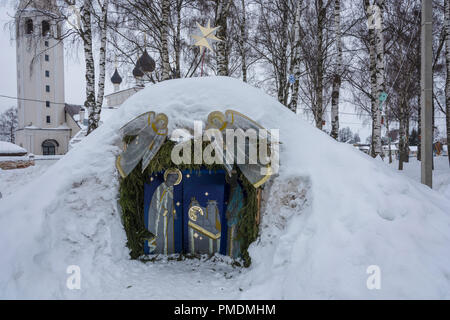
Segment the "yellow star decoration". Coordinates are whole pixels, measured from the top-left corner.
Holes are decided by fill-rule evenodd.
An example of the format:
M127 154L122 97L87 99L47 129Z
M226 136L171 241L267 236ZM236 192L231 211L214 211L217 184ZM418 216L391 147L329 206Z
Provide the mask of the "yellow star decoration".
M208 40L218 41L222 41L221 40L217 38L214 34L220 27L211 28L210 24L210 20L208 20L207 28L202 26L197 22L197 26L198 26L202 35L203 36L193 35L191 36L196 40L197 40L195 44L193 45L201 47L200 48L200 49L204 48L213 51Z

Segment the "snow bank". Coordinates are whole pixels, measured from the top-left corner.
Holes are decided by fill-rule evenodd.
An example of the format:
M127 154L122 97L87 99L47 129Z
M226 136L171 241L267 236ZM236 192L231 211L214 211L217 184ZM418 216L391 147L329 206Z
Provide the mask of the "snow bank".
M0 141L0 154L26 154L27 152L28 151L19 146L12 143L7 142L3 141Z
M374 160L351 146L339 143L300 119L260 90L234 79L214 77L167 81L147 88L129 99L107 122L73 149L40 177L15 194L0 200L0 298L189 298L193 299L268 298L450 298L450 201L436 192L394 172L379 160ZM221 263L217 268L208 263L187 261L183 262L165 261L147 264L129 260L117 205L118 177L114 165L119 143L118 128L141 113L151 110L168 114L170 130L179 127L193 127L193 120L206 120L209 111L235 109L251 117L267 128L280 129L281 141L281 173L266 187L261 236L251 247L252 267L243 271ZM82 271L82 289L71 291L66 288L67 265L79 265ZM381 271L381 290L367 290L367 267L378 265Z

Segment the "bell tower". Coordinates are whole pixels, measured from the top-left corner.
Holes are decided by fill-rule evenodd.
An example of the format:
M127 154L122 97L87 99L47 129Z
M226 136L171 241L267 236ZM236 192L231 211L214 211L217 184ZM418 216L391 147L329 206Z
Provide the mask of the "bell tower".
M61 25L54 17L56 6L56 0L21 0L15 17L16 33L17 75L18 117L19 123L16 143L27 149L31 153L38 155L47 154L65 154L68 148L68 144L71 137L71 130L66 123L64 81L64 45L60 39L61 33Z

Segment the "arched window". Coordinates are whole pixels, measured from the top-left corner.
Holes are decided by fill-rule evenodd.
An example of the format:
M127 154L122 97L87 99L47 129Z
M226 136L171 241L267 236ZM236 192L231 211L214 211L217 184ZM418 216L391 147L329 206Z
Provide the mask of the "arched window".
M56 153L56 147L59 145L57 141L55 140L46 140L42 143L43 155L55 155Z
M50 26L49 22L44 20L43 22L42 20L42 36L46 36L50 35Z
M33 21L32 19L27 19L25 22L25 33L28 34L32 34L34 30Z

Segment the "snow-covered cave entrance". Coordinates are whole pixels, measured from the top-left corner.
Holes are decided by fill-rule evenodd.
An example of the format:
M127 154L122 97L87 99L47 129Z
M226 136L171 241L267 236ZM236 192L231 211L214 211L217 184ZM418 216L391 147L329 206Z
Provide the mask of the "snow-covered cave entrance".
M118 157L116 164L122 178L120 182L120 204L122 208L124 226L128 239L127 243L132 258L143 258L149 254L212 254L219 253L237 259L242 258L246 266L250 265L250 258L248 248L258 235L261 212L261 188L272 176L271 171L259 164L229 165L222 162L212 163L202 158L201 163L182 162L178 164L173 159L173 153L178 144L160 137L167 134L167 116L150 112L138 117L121 129L124 139L124 153ZM215 111L208 116L209 126L215 125L222 130L228 126L242 130L254 127L263 129L260 125L236 111L229 110L224 114ZM243 152L247 158L254 143L255 150L268 149L267 139L254 141L247 137L242 148L237 147L236 152ZM215 139L208 143L202 140L203 151L217 143ZM192 160L198 150L189 146L188 151ZM197 143L192 139L186 139L180 145ZM216 144L213 149L216 156L219 152ZM222 148L220 157L225 157ZM183 148L183 159L186 152Z

